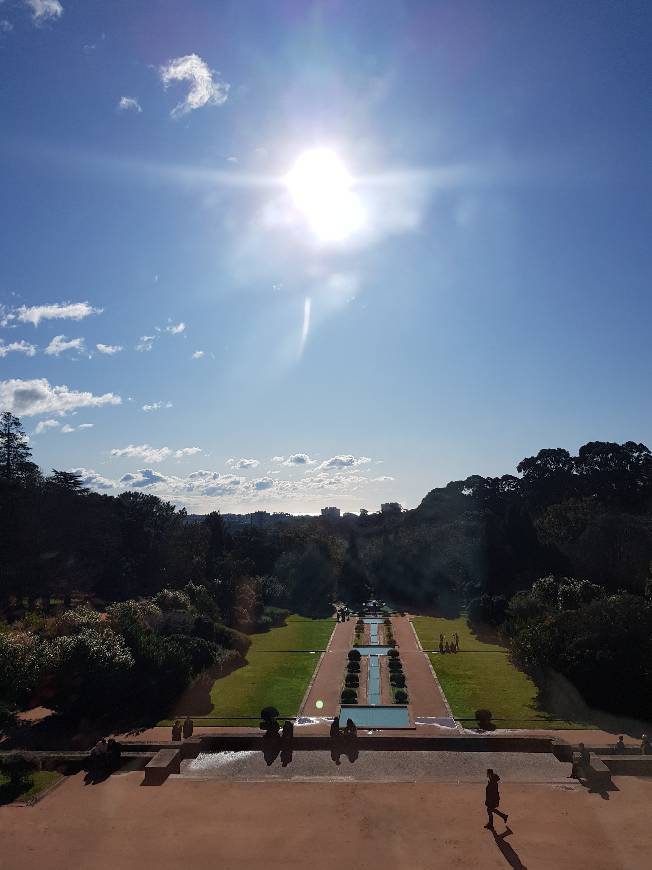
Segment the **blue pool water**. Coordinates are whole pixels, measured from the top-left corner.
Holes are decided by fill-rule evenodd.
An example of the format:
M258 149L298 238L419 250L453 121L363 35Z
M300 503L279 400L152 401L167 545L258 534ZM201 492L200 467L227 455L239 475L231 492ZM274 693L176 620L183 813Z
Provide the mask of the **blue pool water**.
M367 692L367 701L369 705L379 705L381 701L380 668L380 661L378 656L369 656L369 662Z
M388 651L391 647L387 646L379 645L374 646L358 646L354 648L359 652L361 656L373 656L386 655Z
M377 728L398 729L411 727L407 706L346 706L342 705L340 712L340 721L343 725L348 718L352 719L358 728Z

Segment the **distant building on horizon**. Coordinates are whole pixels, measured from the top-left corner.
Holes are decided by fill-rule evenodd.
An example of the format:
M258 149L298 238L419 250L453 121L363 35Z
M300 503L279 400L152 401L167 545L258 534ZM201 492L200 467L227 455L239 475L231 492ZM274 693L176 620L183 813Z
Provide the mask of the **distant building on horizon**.
M400 503L396 502L381 503L381 513L386 515L390 515L399 514L402 512L402 507Z
M321 509L321 516L328 519L339 519L341 515L340 509L337 507L331 506L329 507L325 507Z

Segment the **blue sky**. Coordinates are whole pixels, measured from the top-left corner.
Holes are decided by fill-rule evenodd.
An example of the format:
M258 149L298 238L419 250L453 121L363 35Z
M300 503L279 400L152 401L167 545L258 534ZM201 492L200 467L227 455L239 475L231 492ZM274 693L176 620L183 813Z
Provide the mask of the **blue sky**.
M330 503L352 511L392 499L414 507L431 487L472 474L501 475L543 447L576 448L591 439L652 441L650 302L651 7L637 2L307 2L5 0L0 3L0 404L20 415L42 468L79 468L90 485L111 494L130 487L157 493L197 512L263 509L313 513Z

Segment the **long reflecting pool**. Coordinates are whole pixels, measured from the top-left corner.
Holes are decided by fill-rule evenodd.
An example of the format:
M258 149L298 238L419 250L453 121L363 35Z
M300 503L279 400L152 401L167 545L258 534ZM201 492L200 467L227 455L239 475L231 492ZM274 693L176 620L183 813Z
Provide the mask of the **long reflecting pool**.
M340 723L345 724L348 718L351 718L358 728L379 729L408 728L412 727L410 721L407 706L350 706L342 705L340 713Z

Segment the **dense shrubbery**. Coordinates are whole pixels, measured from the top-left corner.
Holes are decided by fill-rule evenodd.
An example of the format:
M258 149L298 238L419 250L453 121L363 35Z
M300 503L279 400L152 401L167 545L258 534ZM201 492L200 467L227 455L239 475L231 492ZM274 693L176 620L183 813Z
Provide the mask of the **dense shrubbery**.
M344 688L341 694L341 699L342 703L350 704L357 703L357 691L352 688Z
M574 684L588 703L600 709L648 718L652 713L652 602L628 593L608 595L605 590L593 584L566 578L559 580L548 577L534 583L531 591L516 594L509 604L505 626L515 654L524 665L535 673L550 668L560 672Z

